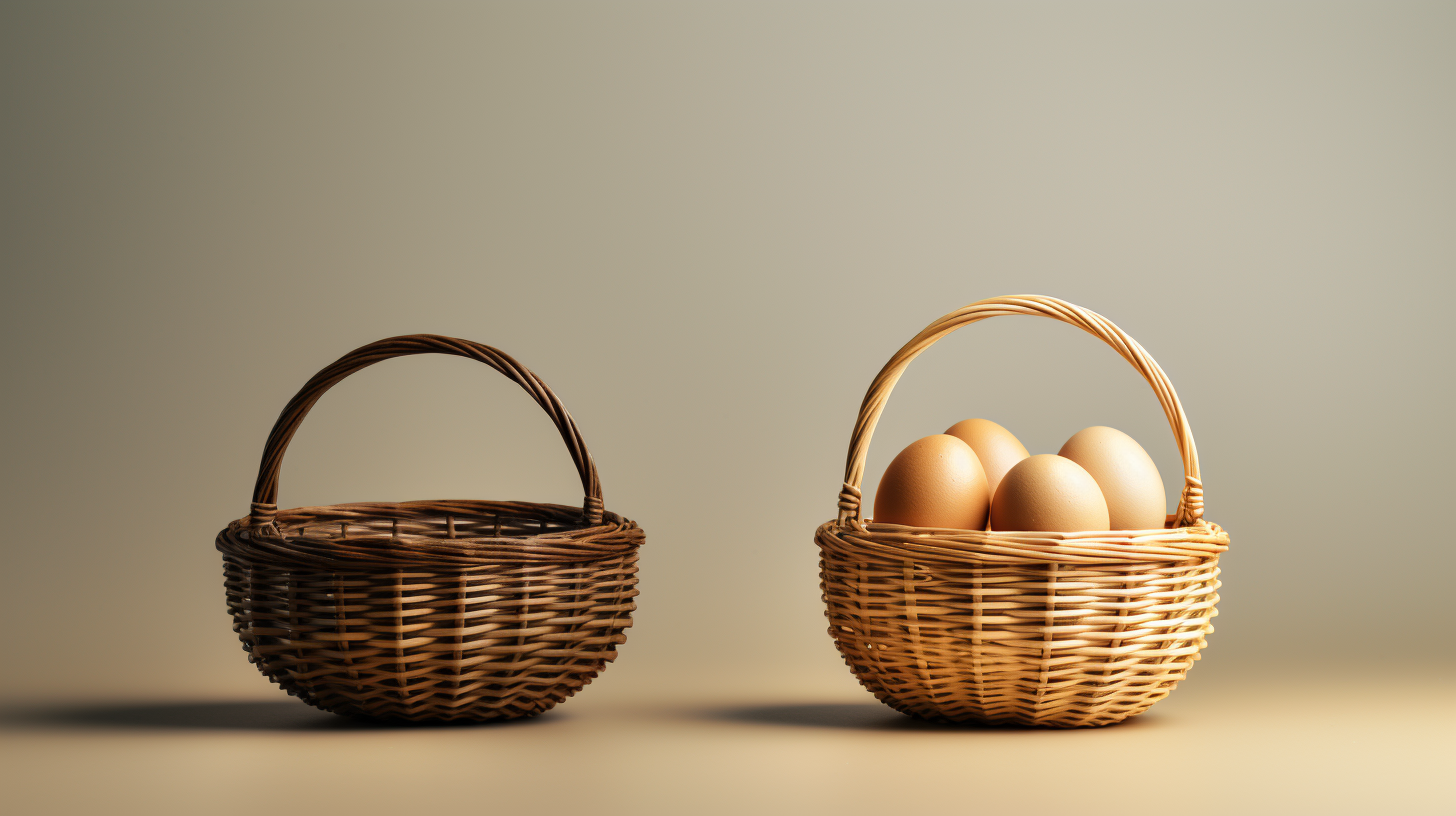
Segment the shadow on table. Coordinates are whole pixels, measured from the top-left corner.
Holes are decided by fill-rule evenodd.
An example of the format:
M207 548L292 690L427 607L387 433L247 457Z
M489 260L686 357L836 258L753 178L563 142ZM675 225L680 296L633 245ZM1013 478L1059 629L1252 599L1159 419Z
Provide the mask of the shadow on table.
M696 716L715 721L778 726L885 731L964 732L1044 732L1065 730L1023 725L945 724L932 722L901 714L880 703L802 703L798 704L764 705L695 711ZM1155 724L1156 718L1145 714L1113 725L1073 730L1140 729Z
M156 703L100 703L7 710L0 715L0 722L13 727L49 729L185 730L198 731L301 731L397 730L434 728L500 728L525 724L542 719L542 716L484 723L416 723L385 721L331 714L292 700Z

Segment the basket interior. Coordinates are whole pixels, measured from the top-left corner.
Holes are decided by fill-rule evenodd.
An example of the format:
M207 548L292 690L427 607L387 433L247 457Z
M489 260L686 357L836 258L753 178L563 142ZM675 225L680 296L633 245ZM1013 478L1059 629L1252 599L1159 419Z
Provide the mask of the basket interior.
M524 539L589 529L580 509L568 506L519 502L459 501L445 502L365 503L297 508L280 511L275 523L285 538L303 537L314 540L349 541L388 539L491 540ZM623 521L614 514L606 513L602 523L609 525Z

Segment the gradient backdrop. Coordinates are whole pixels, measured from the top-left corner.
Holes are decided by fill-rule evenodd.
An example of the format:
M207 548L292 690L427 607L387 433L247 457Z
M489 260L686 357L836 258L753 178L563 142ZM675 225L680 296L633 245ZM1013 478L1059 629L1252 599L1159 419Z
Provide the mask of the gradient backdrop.
M572 410L601 469L607 505L645 527L639 614L618 663L562 711L673 693L866 702L825 635L812 529L833 515L852 423L868 382L896 349L935 317L986 296L1049 293L1105 314L1147 347L1177 385L1201 451L1209 517L1232 533L1216 635L1184 690L1222 718L1278 675L1290 697L1325 694L1335 720L1415 687L1412 722L1451 722L1450 540L1453 271L1456 265L1456 6L1446 3L740 4L8 3L0 8L0 266L4 280L4 566L0 581L6 700L276 700L229 632L214 533L245 510L264 439L281 406L312 373L351 348L395 333L438 332L495 344L537 371ZM579 501L577 477L548 420L514 384L463 359L415 358L369 368L326 395L298 435L283 469L281 505L452 497ZM996 419L1041 453L1088 424L1121 427L1148 448L1176 496L1181 467L1156 399L1134 370L1092 337L1052 321L1000 318L952 335L916 362L895 392L872 448L865 496L901 446L971 415ZM689 805L640 780L641 805L687 813ZM257 780L259 766L217 757L233 771ZM844 771L825 791L874 774Z

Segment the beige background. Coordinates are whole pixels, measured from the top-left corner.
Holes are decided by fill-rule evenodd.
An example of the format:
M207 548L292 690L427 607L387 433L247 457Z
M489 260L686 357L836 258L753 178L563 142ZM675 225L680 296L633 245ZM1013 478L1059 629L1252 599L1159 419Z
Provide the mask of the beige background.
M1452 272L1456 264L1456 7L1446 3L1000 4L6 4L0 10L0 228L5 286L3 694L13 711L0 776L28 811L235 812L516 805L521 811L826 812L983 806L1110 812L1311 806L1432 812L1454 804L1433 779L1453 721L1450 578ZM1217 634L1185 688L1134 724L1078 734L916 730L857 688L824 633L812 529L832 515L855 411L873 375L898 346L938 315L983 297L1023 292L1052 294L1103 313L1143 343L1178 386L1201 451L1209 516L1231 532ZM600 466L608 505L645 526L640 611L620 660L579 698L537 722L477 730L358 731L280 697L245 661L224 615L215 531L245 511L263 440L284 401L316 370L358 344L409 331L455 334L499 346L541 374L574 413ZM419 358L376 366L335 388L302 428L283 469L283 505L458 496L577 502L576 476L548 421L514 385L468 361ZM1050 321L998 319L951 336L917 361L894 394L872 448L866 492L900 446L972 415L996 419L1041 453L1088 424L1119 426L1147 446L1176 494L1177 454L1155 398L1130 367L1091 337Z

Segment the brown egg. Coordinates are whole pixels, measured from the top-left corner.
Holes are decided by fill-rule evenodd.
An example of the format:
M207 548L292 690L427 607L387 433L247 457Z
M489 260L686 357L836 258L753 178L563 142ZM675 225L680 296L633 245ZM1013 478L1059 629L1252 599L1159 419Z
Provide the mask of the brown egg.
M991 508L991 523L996 531L1042 531L1071 532L1108 530L1109 517L1106 503L1096 482L1089 473L1073 461L1057 455L1044 454L1029 457L1011 468L1003 478L993 498Z
M958 422L946 431L947 435L955 436L968 444L976 454L985 472L990 492L993 496L1006 472L1030 455L1024 445L1013 435L999 424L985 419L974 418Z
M1097 482L1106 501L1112 530L1146 530L1163 528L1167 509L1165 488L1160 474L1152 459L1138 443L1125 433L1106 426L1093 426L1080 431L1068 440L1061 449L1060 455L1081 465Z
M886 469L877 489L874 502L874 521L912 526L979 530L984 528L989 510L989 492L983 468L971 447L958 438L942 434L922 438L912 443L899 453Z

